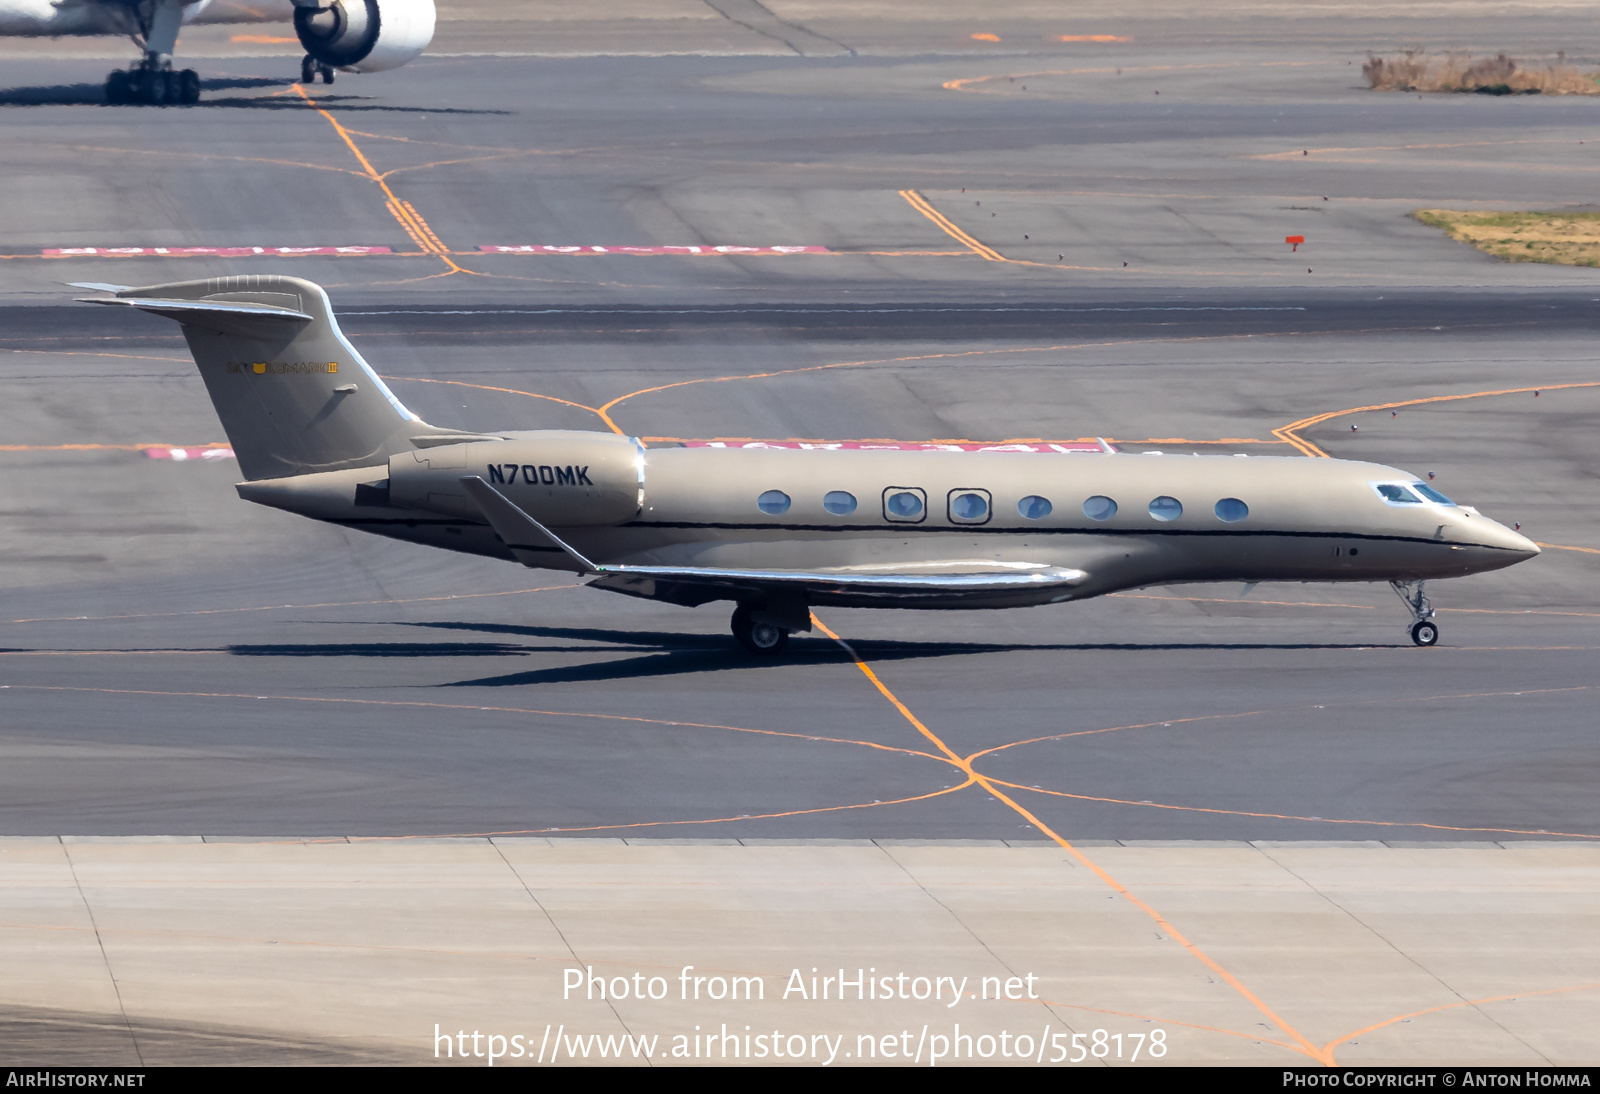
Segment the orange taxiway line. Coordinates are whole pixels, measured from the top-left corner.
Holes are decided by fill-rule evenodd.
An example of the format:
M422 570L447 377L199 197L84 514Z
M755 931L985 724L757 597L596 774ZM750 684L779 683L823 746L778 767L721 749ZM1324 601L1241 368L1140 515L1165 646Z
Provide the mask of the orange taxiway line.
M1000 788L996 781L978 772L935 734L889 689L851 646L819 620L813 612L811 618L814 625L843 648L851 657L855 665L908 722L975 782L1064 849L1114 891L1142 911L1173 940L1218 976L1295 1042L1295 1050L1330 1066L1334 1063L1332 1053L1319 1048L1283 1019L1236 977L1178 930L1157 910L1134 894L1108 872Z
M1344 1035L1326 1044L1323 1049L1331 1051L1335 1047L1358 1036L1379 1030L1400 1022L1449 1010L1519 999L1570 993L1600 988L1600 982L1592 982L1563 988L1529 991L1460 1001L1398 1015Z
M1600 840L1600 834L1484 827L1443 825L1433 823L1331 818L1205 807L1196 807L1146 801L1139 801L1051 790L1002 780L991 776L988 781L1018 790L1076 800L1141 807L1162 810L1309 822L1338 825L1365 825L1379 827L1417 828L1456 832L1494 833L1512 835L1537 835L1588 840Z
M1273 435L1296 447L1307 455L1327 458L1328 454L1313 443L1298 437L1298 431L1332 419L1352 414L1429 404L1522 393L1580 388L1600 387L1600 381L1529 386L1413 399L1338 410L1304 418L1272 430Z
M973 253L989 261L1003 262L1007 260L996 251L981 243L934 209L928 201L916 191L910 189L898 191L899 195L921 214L932 222L948 235L964 245Z
M141 689L19 684L0 685L0 690L41 691L220 699L234 699L417 708L566 717L645 724L676 728L717 730L823 743L846 744L947 763L943 757L923 751L882 744L870 741L829 737L812 734L589 712L562 711L475 704L450 704L420 701L384 700L343 697L218 693ZM148 652L168 653L177 651L157 650Z
M391 188L382 173L378 172L358 146L350 132L328 111L322 107L298 83L293 85L292 90L331 125L361 166L366 177L380 188L387 199L386 209L419 248L444 262L451 273L475 274L477 272L462 268L451 258L451 253L412 206L398 197Z
M1542 548L1546 548L1594 554L1600 554L1600 549L1580 546L1563 545L1534 541L1536 545Z
M650 822L635 822L606 825L485 832L392 836L344 837L334 840L305 839L280 841L285 843L366 842L394 842L421 839L458 838L484 838L563 834L582 832L615 831L670 826L703 825L758 819L773 819L832 812L877 808L926 800L954 793L972 785L971 779L960 784L924 794L899 799L810 808L763 814Z
M168 618L281 610L307 610L319 608L417 603L518 595L577 588L582 588L578 583L495 592L444 595L425 597L376 599L375 600L235 607L171 612L155 612L97 616L39 617L0 620L0 624L23 624L45 622L98 622L150 618Z

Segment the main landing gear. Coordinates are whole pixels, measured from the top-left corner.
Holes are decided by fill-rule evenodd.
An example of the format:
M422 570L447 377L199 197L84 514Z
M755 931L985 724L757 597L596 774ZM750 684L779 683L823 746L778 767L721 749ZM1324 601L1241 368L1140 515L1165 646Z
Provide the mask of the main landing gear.
M1409 629L1410 636L1415 645L1423 647L1435 646L1439 637L1439 627L1432 621L1435 613L1424 591L1424 581L1412 582L1390 581L1391 586L1410 611L1413 621Z
M327 64L319 63L313 56L308 55L302 59L300 83L306 87L315 82L316 77L320 74L325 84L331 85L334 81L335 76L333 68Z
M106 101L112 105L134 104L157 105L192 105L200 100L200 78L193 69L174 70L169 65L147 62L129 70L120 70L110 73L105 84Z
M785 650L791 632L811 630L809 611L803 601L795 603L770 603L760 606L742 602L734 611L731 622L732 633L739 643L756 656L775 656Z

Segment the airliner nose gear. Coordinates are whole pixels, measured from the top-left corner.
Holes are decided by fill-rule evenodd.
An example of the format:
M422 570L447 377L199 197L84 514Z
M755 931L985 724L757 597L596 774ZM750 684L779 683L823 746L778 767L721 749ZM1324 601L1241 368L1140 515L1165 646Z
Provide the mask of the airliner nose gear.
M334 82L335 76L333 68L326 64L321 63L314 57L308 54L301 60L300 81L302 85L308 86L314 83L319 74L322 78L324 83L330 85Z
M1391 587L1406 605L1412 616L1412 623L1409 629L1410 638L1418 646L1428 647L1437 644L1440 630L1432 620L1435 613L1424 590L1424 582L1419 580L1414 582L1390 581Z

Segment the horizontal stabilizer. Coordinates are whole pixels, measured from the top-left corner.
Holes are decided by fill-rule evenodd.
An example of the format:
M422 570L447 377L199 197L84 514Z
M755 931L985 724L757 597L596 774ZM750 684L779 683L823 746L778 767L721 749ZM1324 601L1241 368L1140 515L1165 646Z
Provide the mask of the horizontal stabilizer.
M313 316L293 309L266 304L223 301L114 297L81 298L79 302L126 306L170 318L186 325L221 334L257 338L270 334L274 330L294 331L313 321Z

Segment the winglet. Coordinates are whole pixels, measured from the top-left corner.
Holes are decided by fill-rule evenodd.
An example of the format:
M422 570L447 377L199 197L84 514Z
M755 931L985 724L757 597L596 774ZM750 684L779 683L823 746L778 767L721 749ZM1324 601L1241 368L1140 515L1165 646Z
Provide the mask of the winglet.
M542 568L576 569L579 573L594 574L601 572L597 566L492 487L479 476L462 476L459 480L497 534L525 565ZM574 565L560 566L538 557L526 557L535 552L548 554L553 548L566 556Z

